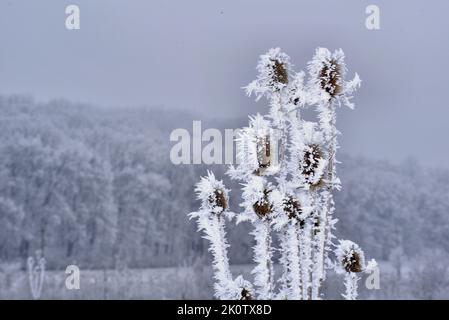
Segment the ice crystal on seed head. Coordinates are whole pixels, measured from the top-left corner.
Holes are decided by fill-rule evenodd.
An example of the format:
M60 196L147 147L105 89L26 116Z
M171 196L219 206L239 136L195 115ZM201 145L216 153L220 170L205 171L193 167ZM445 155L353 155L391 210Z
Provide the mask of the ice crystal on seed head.
M345 270L343 271L354 273L358 273L364 271L365 267L365 263L364 254L360 247L352 241L348 240L340 240L339 244L335 252L337 260L340 265L340 271Z
M303 121L301 124L298 123L291 127L291 136L289 170L292 175L294 184L302 187L306 189L318 187L322 184L325 170L327 165L327 161L324 155L324 141L323 134L316 127L315 123ZM301 174L297 175L298 169Z
M345 55L341 49L335 50L333 54L327 48L317 48L314 56L312 60L308 65L308 69L310 77L310 84L309 82L311 103L318 104L328 101L335 101L339 104L343 104L351 108L355 107L350 100L354 91L360 87L361 81L357 73L352 80L348 81L345 80L347 69L344 61Z
M244 88L248 96L255 94L257 101L263 96L269 96L274 92L280 91L282 89L289 83L288 74L291 69L290 57L286 54L282 52L280 48L272 48L265 54L261 55L257 67L258 74L257 79Z
M206 177L201 177L201 181L197 184L195 190L197 193L197 198L202 201L201 208L202 211L220 214L228 209L228 191L221 180L217 180L212 172L208 171Z

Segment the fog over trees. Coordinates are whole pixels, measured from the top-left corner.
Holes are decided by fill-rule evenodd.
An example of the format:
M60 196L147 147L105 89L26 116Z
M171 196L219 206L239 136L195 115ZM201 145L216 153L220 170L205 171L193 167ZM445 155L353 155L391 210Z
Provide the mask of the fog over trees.
M176 266L199 257L209 258L206 245L196 232L194 222L188 220L186 213L194 211L198 205L192 191L198 177L212 167L204 165L173 165L169 158L170 148L169 133L176 128L191 128L195 115L185 111L165 110L161 108L136 108L110 109L74 104L62 100L39 104L27 96L2 96L0 103L0 262L25 261L27 257L41 249L50 269L64 268L74 262L82 268L104 268ZM433 253L446 256L449 252L449 170L424 168L411 158L400 165L341 154L339 172L343 187L336 195L336 216L339 220L337 231L359 243L371 256L381 261L395 261L429 256ZM250 261L252 240L248 235L248 225L230 229L231 263L246 263ZM227 167L215 165L213 168L219 178L223 177L230 188L239 189L223 175ZM237 210L238 195L231 193L231 205ZM223 128L239 127L240 123L222 123Z

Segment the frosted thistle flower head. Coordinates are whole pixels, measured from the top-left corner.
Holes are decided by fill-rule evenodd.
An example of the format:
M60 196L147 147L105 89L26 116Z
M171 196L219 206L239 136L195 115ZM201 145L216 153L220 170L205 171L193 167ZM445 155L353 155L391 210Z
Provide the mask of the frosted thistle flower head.
M272 152L276 145L270 123L267 119L259 114L252 117L250 115L249 125L238 132L236 141L237 153L236 158L238 163L235 169L233 168L228 173L235 179L244 179L244 178L254 174L260 176L271 175L277 172L278 166L275 166L275 153Z
M266 181L265 177L254 175L250 175L245 183L243 183L242 195L243 201L240 206L244 208L244 211L237 215L237 223L244 221L249 221L254 222L260 220L258 219L265 220L270 219L271 221L274 206L272 197L275 190L272 185L272 184Z
M339 266L341 271L344 271L350 273L358 273L364 271L365 267L365 261L364 254L360 247L352 241L348 240L340 240L339 244L335 252Z
M219 215L228 209L228 191L221 180L217 180L212 172L208 171L207 176L201 177L201 181L197 184L195 190L197 193L197 198L202 201L201 206L201 210L207 212Z
M258 74L257 79L244 88L249 97L253 92L256 96L257 101L263 96L270 96L273 92L277 92L283 89L289 82L288 74L291 69L290 57L286 54L282 52L280 48L272 48L265 54L261 55L257 67Z
M303 122L303 130L304 147L300 167L306 182L310 187L316 187L320 185L322 181L327 161L325 159L323 152L323 147L324 139L322 133L316 129L316 124L311 122Z
M259 175L266 175L270 174L270 170L269 170L272 165L273 156L272 151L272 141L271 130L269 122L263 117L258 114L255 117L250 119L250 125L254 130L255 134L256 154L258 166L254 172L254 174Z
M297 131L292 140L292 164L290 165L290 169L296 181L295 182L300 184L307 189L320 187L323 183L324 172L327 164L324 154L324 140L322 132L316 129L316 124L312 122L308 122L304 121L299 131ZM298 177L296 174L298 167L301 173Z
M287 195L283 202L283 210L289 219L298 219L298 217L302 215L302 209L301 204L297 198L292 196L293 195Z
M270 194L272 190L268 188L264 188L262 196L253 204L253 209L257 216L262 219L266 219L272 212L273 210L273 206L272 202L270 198Z
M235 300L253 300L254 298L254 290L250 282L244 279L242 275L240 275L233 281L234 283L235 289L234 289L236 293Z
M321 146L318 144L309 144L305 146L302 159L301 166L302 171L301 172L305 179L306 183L310 188L314 188L319 187L322 183L324 172L325 162Z
M240 300L253 300L253 296L251 292L251 291L248 290L248 288L244 287L241 290L241 296Z
M327 48L317 48L314 56L311 62L308 63L308 68L310 76L310 85L313 99L311 99L313 103L319 103L322 101L337 101L338 103L342 103L351 108L355 107L350 101L352 93L360 86L361 81L357 73L351 81L345 81L345 78L347 70L344 60L344 54L341 49L335 50L332 54Z
M295 189L288 185L283 187L281 186L272 190L269 194L269 200L272 206L272 223L274 230L278 231L289 224L296 224L303 226L308 216L310 215L312 207L306 192L303 192Z
M307 218L312 214L313 208L312 204L310 200L309 194L306 192L300 191L302 192L289 192L284 195L283 202L283 211L290 221L294 221L298 223L300 227L303 227Z
M301 228L305 225L305 215L303 209L302 204L298 198L291 195L287 195L283 200L283 204L282 208L284 213L287 217L289 222L293 221L293 222L298 224Z

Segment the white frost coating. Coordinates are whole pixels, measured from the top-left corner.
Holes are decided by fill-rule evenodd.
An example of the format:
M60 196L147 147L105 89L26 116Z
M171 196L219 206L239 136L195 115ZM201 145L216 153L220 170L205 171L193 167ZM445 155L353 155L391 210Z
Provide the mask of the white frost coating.
M276 61L281 64L282 64L286 71L290 71L292 66L291 65L289 56L282 52L280 48L272 48L265 54L261 55L257 67L258 75L257 79L250 83L248 86L244 87L245 91L248 96L255 95L257 100L264 96L270 97L272 93L280 90L284 88L287 84L277 81L276 82L275 69L275 65Z
M358 296L358 282L361 278L355 273L346 273L345 276L344 281L346 293L341 295L346 299L344 300L356 300Z
M305 223L303 227L297 226L300 246L299 252L300 256L300 263L301 267L300 270L301 274L302 292L302 300L309 300L313 297L311 296L312 284L312 271L314 267L312 263L312 243L311 239L312 231L312 222L309 218Z
M253 221L257 220L257 216L254 212L253 205L257 202L264 198L264 189L270 189L270 185L266 181L264 177L254 175L249 178L247 182L243 184L242 193L243 202L242 202L241 206L244 207L245 212L249 212L253 213L251 219Z
M309 103L314 104L321 105L325 104L331 100L339 105L343 104L352 109L354 108L354 104L350 102L352 95L361 85L361 80L357 73L352 80L348 81L345 80L347 69L345 62L344 63L345 55L341 49L335 50L333 54L327 48L317 48L314 56L311 62L308 63L308 70L310 75L309 90ZM337 91L331 84L332 72L338 72L339 75L336 80L335 84L340 88ZM323 67L326 67L325 72L323 72Z
M251 234L253 235L256 242L255 246L253 247L254 253L254 260L256 265L252 271L254 275L254 283L256 287L257 297L264 300L271 299L273 298L274 276L272 260L272 248L270 230L269 225L261 221L256 221L254 224L255 229Z
M236 139L236 143L237 151L236 156L237 164L234 168L232 165L227 173L234 179L241 179L252 176L260 167L261 163L260 155L263 151L262 148L269 144L271 154L276 150L272 150L277 144L275 133L271 128L269 121L259 114L258 114L253 117L249 116L249 126L240 130ZM275 173L278 169L277 164L274 159L270 159L270 165L266 168L264 168L264 175L270 175Z
M327 164L327 160L324 157L324 140L322 132L318 130L315 123L303 121L296 121L290 125L290 157L288 165L288 169L292 176L292 180L293 184L304 189L308 189L312 186L317 185L324 176ZM313 168L313 172L306 175L302 174L298 174L298 169L300 172L309 171L310 168ZM323 155L319 158L317 158L315 153L318 151ZM303 161L307 159L307 164Z
M301 270L300 255L299 251L300 245L298 237L298 229L297 222L292 222L287 225L286 230L286 235L285 239L286 243L286 249L288 253L287 257L288 263L288 281L289 279L288 295L287 295L289 299L300 300L302 297L302 287Z
M354 255L358 255L359 262L363 272L365 268L365 262L364 253L359 246L355 243L349 240L340 240L338 245L335 251L336 258L339 263L338 265L341 272L346 272L345 267L348 267L348 262Z
M278 261L282 268L282 273L277 281L280 285L279 292L273 297L277 300L284 300L289 299L290 294L291 282L291 277L289 273L290 267L290 263L288 259L288 239L286 230L282 230L278 235L279 239L279 252L280 256Z
M371 259L367 264L365 270L366 273L371 273L376 269L378 268L378 264L375 259Z
M248 281L244 279L242 275L239 275L232 283L232 288L231 292L234 293L234 296L229 298L229 300L250 300L254 299L254 290L252 284ZM246 295L242 294L246 291Z
M309 94L305 86L305 74L304 70L299 72L295 73L290 81L286 90L285 99L286 111L289 115L293 111L301 107L305 107L309 101Z
M231 293L230 290L232 286L232 279L229 267L227 253L227 249L229 246L225 239L225 232L223 222L224 221L217 216L213 216L209 217L205 215L199 217L197 221L199 230L203 230L205 234L203 238L210 241L209 251L212 253L213 261L214 277L216 281L214 286L215 292L215 296L220 299L227 299Z
M206 177L201 177L200 182L196 184L195 191L197 194L197 199L201 200L200 212L209 213L215 213L220 214L223 210L223 208L217 206L215 202L209 200L215 196L215 191L222 193L225 199L226 203L229 203L228 192L230 191L226 188L221 180L216 180L215 175L209 170Z
M324 48L318 48L312 60L308 65L310 80L308 85L310 94L309 98L309 102L317 106L319 125L324 137L326 146L325 152L327 163L325 180L326 184L326 188L321 192L317 202L320 209L320 218L321 222L319 227L316 247L318 251L315 260L317 267L314 272L314 282L321 282L325 279L324 264L327 258L327 249L332 246L332 237L334 204L332 190L335 189L340 190L340 181L336 175L336 153L338 146L337 136L339 133L336 127L336 105L343 104L353 109L353 105L350 101L351 95L360 85L361 81L357 74L352 81L346 82L345 77L347 70L344 60L345 56L341 49L337 50L333 53Z

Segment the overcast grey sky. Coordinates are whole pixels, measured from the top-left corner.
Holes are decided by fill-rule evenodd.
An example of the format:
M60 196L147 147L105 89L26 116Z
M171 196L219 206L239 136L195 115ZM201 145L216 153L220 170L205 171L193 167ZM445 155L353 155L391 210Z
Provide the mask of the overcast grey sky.
M356 70L364 82L355 99L356 111L341 109L339 116L342 148L349 153L398 161L410 155L418 158L423 164L449 167L449 110L446 96L449 92L449 1L382 1L346 0L275 1L257 0L232 1L194 0L187 1L99 0L42 0L38 1L0 0L0 94L21 93L33 94L38 100L61 98L107 106L162 105L168 108L185 108L219 116L245 117L249 113L268 110L265 104L248 99L240 88L254 78L257 57L271 47L279 46L289 54L298 70L303 68L318 45L333 49L341 47L346 53L350 76ZM65 30L65 6L76 3L81 8L81 31ZM365 28L365 8L369 3L380 6L381 30L371 32Z

